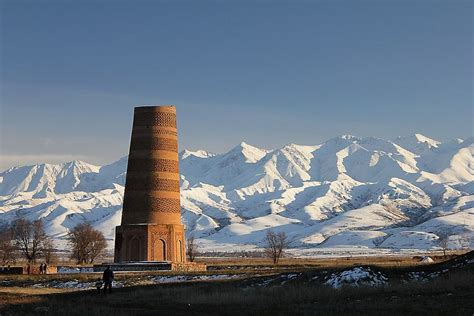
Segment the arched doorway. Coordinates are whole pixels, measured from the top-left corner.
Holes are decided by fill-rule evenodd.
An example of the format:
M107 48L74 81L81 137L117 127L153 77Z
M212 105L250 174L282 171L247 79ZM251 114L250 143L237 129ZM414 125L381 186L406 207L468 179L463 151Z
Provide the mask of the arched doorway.
M166 241L163 239L159 239L155 241L155 246L154 252L155 256L154 257L156 261L165 261L167 260Z
M137 237L133 237L130 242L130 261L140 261L140 242L138 238Z
M167 259L166 247L166 243L165 240L161 239L160 239L162 246L162 256L164 261L168 260Z

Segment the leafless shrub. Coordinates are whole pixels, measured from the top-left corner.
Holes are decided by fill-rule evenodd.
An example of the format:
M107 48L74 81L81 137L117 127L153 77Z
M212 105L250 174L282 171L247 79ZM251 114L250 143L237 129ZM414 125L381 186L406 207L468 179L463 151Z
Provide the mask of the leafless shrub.
M448 256L447 255L447 251L449 250L449 235L446 233L441 233L440 235L439 233L439 238L438 242L443 252L444 257Z
M68 235L68 240L70 245L72 249L71 258L76 260L78 264L93 263L96 258L105 251L107 245L106 240L103 233L93 228L90 223L82 223L77 225L72 229Z
M49 238L48 237L45 232L43 224L41 220L36 220L32 222L28 220L24 219L18 219L13 222L12 227L12 233L15 245L17 246L19 250L22 254L27 260L29 262L35 263L36 259L37 259L44 254L45 245Z
M198 251L199 247L195 240L194 236L190 236L187 240L186 251L190 262L194 262L197 255L198 255Z
M274 264L278 264L279 260L283 255L286 249L290 246L291 242L290 241L284 232L275 233L271 230L267 232L264 242L265 242L265 251L266 256L271 258Z
M56 257L54 251L54 246L53 241L49 238L45 241L44 245L43 256L45 260L45 262L49 265L55 261L56 259Z
M470 237L468 235L464 235L464 236L459 237L458 241L461 249L464 250L469 250L470 248Z

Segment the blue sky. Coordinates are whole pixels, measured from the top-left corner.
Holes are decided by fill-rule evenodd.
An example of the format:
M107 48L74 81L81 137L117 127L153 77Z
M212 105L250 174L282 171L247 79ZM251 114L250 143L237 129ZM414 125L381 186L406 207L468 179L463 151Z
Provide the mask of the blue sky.
M127 154L134 106L144 104L173 104L177 106L181 149L205 149L223 153L242 141L264 148L276 148L288 143L315 144L341 134L386 138L421 133L440 140L473 136L473 3L469 1L201 1L16 1L3 0L1 4L1 168L26 163L80 159L99 164L113 161Z

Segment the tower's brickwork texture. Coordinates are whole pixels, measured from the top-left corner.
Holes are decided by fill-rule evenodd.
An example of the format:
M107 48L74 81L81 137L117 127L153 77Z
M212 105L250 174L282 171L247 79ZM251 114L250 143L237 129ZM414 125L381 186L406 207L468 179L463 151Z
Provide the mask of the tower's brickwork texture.
M115 262L134 261L158 261L185 262L185 243L184 228L181 222L178 151L176 116L175 106L154 106L152 107L139 107L135 108L127 173L121 226L116 228L115 255Z

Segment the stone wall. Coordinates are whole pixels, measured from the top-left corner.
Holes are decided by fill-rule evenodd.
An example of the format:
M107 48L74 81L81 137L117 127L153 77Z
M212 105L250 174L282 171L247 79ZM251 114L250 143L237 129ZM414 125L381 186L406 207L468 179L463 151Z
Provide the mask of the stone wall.
M171 266L171 270L173 271L186 272L199 272L206 271L208 267L204 264L197 263L191 262L187 262L185 263L172 263Z
M167 262L162 263L140 263L118 264L111 264L93 265L94 272L103 272L109 265L112 271L171 271L171 263Z
M30 265L29 273L28 272L28 266L26 265L24 266L14 266L8 267L6 266L0 267L0 274L36 274L40 274L40 266L38 265ZM47 266L47 269L46 274L56 274L57 272L57 267L55 266Z
M185 263L158 262L135 262L133 263L126 263L122 264L118 263L108 264L94 265L94 272L101 272L105 270L109 265L113 271L165 271L188 272L202 272L207 270L207 266L204 264L187 262Z

